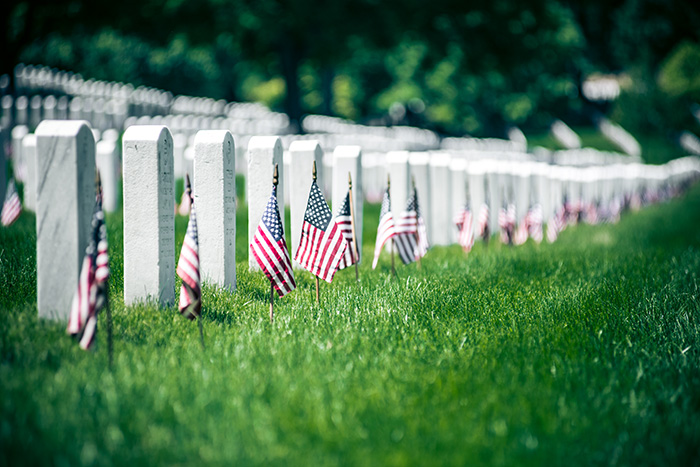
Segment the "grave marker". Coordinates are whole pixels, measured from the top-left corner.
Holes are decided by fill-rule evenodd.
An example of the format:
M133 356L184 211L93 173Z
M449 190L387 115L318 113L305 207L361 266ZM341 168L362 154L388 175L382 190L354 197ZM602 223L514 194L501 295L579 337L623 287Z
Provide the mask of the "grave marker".
M120 193L119 189L121 180L121 166L119 150L114 140L105 140L103 139L96 144L96 164L101 177L103 196L103 208L105 212L113 212L118 209L120 202Z
M235 246L236 228L235 147L233 137L228 130L204 130L197 133L194 140L194 202L196 207L199 244L200 271L204 280L230 290L236 290L236 265Z
M357 247L360 254L360 262L362 258L361 247L362 247L363 209L363 203L364 197L363 190L362 167L362 151L360 146L337 146L334 151L333 156L332 209L334 213L341 207L348 192L348 172L351 176L353 185L353 199L355 218L355 226L357 234Z
M280 138L275 136L255 136L250 139L248 145L248 157L246 182L247 186L246 198L248 203L248 245L253 238L264 212L272 190L272 180L275 163L278 165L278 176L279 182L277 190L277 196L284 232L287 233L284 212L285 205L284 200L284 179L283 150ZM260 268L253 255L249 255L249 270L259 272Z
M124 298L126 306L148 298L156 299L161 306L175 303L175 265L174 212L173 141L169 130L163 126L141 126L135 125L128 128L123 136L124 256Z
M431 213L428 225L430 238L432 238L432 244L437 245L449 245L451 242L451 237L453 214L450 209L452 205L450 198L451 193L450 180L450 172L449 167L451 156L447 154L437 153L431 154L430 167L431 186L432 188L430 209Z
M25 169L25 179L23 187L23 208L36 213L36 200L37 168L37 140L35 134L27 134L22 140L22 157Z
M317 140L298 140L291 143L289 149L289 174L286 180L289 182L290 225L291 243L291 257L295 258L301 237L301 231L313 178L312 173L313 162L316 163L318 176L317 183L322 187L322 174L323 152ZM293 268L302 268L296 261L292 260Z
M36 133L37 145L36 225L37 239L37 296L39 317L64 320L68 318L74 293L78 283L81 265L88 242L91 216L95 205L95 143L87 122L46 120L38 126Z

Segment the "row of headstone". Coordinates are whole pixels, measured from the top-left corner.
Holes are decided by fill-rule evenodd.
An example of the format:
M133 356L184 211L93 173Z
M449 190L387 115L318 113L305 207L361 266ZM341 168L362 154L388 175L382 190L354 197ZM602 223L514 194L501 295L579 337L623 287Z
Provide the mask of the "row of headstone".
M90 218L95 202L95 170L106 173L116 169L115 158L105 158L101 167L101 153L114 155L113 145L95 143L93 133L85 121L43 121L36 131L36 195L38 302L40 316L65 319L69 309L89 231ZM172 304L175 299L174 175L173 138L167 126L131 126L123 135L124 300L127 305L151 298L161 304ZM223 130L199 131L195 138L193 173L194 201L197 212L201 270L204 280L233 291L236 286L235 251L236 226L235 181L235 142L230 132ZM273 167L278 166L280 180L285 180L281 140L277 137L252 137L248 145L248 190L249 238L253 236L271 192ZM293 171L290 202L292 245L298 244L311 181L313 163L319 164L323 157L320 145L312 141L300 141L290 147ZM348 175L353 177L357 230L362 231L362 193L361 150L358 146L337 147L333 155L333 206L340 207L348 189ZM281 185L278 189L278 201L282 211L285 206L284 190ZM108 190L107 177L103 175L104 190ZM250 268L257 271L258 265L251 260Z
M474 160L437 153L397 151L386 155L386 170L391 178L392 211L397 218L405 208L411 184L415 183L431 243L437 245L447 245L457 241L457 230L451 225L455 213L467 203L474 210L486 203L489 207L489 225L491 232L499 231L498 212L503 205L511 204L515 205L517 221L524 219L530 208L537 203L541 206L545 221L553 218L565 200L573 205L607 205L632 194L658 191L669 184L676 186L690 175L700 173L700 160L696 158L679 159L660 166L637 164L621 164L585 167L553 165L535 161L511 161L488 159Z
M652 189L668 183L677 184L700 171L700 160L693 158L678 159L662 166L632 165L582 168L553 166L536 162L472 161L442 153L404 152L386 154L386 170L391 176L395 211L398 216L414 182L417 187L432 243L438 245L455 242L451 227L453 211L468 201L475 205L482 201L489 202L493 216L502 202L517 203L522 214L531 202L558 202L564 194L590 199L627 194L643 188ZM89 231L95 196L96 147L93 133L85 121L43 121L36 130L36 180L38 305L40 316L65 318L69 309ZM127 305L151 298L161 304L171 304L175 301L174 173L173 140L170 130L163 126L132 126L123 134L124 248L124 298ZM205 281L233 291L236 286L235 263L235 141L227 130L200 131L195 138L193 173L194 177L194 198L198 216L201 269ZM248 239L252 238L271 192L273 167L278 166L280 180L284 180L283 148L279 137L253 137L248 144ZM324 159L318 142L300 141L290 145L290 200L292 250L297 243L309 190L313 164ZM335 208L340 206L348 191L348 174L353 180L357 229L362 232L362 152L360 146L337 147L333 153L332 203ZM285 207L284 189L279 188L278 197L281 210ZM258 269L252 261L249 269Z

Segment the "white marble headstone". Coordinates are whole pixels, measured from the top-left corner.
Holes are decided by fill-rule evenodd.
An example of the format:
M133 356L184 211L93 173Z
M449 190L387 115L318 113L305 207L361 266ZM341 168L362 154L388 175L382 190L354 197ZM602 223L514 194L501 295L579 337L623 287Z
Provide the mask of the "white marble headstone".
M272 191L274 166L278 165L278 175L277 198L282 222L284 227L285 219L284 178L283 150L280 138L275 136L257 136L251 138L248 144L248 158L246 183L247 187L246 197L248 204L248 240L247 245L249 245L257 229L269 199ZM249 254L249 270L256 271L261 270L253 255ZM284 228L285 236L288 229Z
M109 140L100 140L96 146L96 164L101 177L103 196L103 209L107 212L114 212L119 208L120 204L121 170L121 165L119 149L115 141Z
M430 230L431 210L431 196L430 157L427 152L413 152L409 154L409 162L410 174L415 183L418 197L419 209L426 225L427 235L429 243L434 244Z
M451 180L449 166L451 158L449 154L437 153L431 154L430 167L431 186L432 188L430 210L431 211L430 220L428 224L429 234L434 245L449 245L451 242L451 237L453 214L451 211L452 204L450 199L451 191L450 182Z
M23 208L36 213L36 195L37 173L37 142L36 135L31 133L24 136L22 143L22 157L25 169L25 179L23 187Z
M361 262L362 256L363 203L364 197L362 173L362 150L360 146L349 145L347 146L337 146L334 151L333 156L332 208L334 215L341 206L348 192L348 174L352 176L353 196L353 200L355 219L355 227L357 235L357 246Z
M289 149L289 171L287 179L289 183L290 228L291 240L290 250L292 258L294 258L299 245L304 216L306 210L312 179L312 171L313 163L316 162L317 178L318 187L323 187L323 152L317 140L298 140L291 143ZM302 268L297 262L292 260L293 268Z
M148 126L135 125L128 128L123 135L124 259L124 298L126 306L149 298L161 305L174 304L175 296L174 185L173 164L173 143L171 134L167 127L158 125Z
M82 262L89 239L91 218L95 205L95 142L86 121L66 121L46 120L40 123L36 131L37 141L36 229L37 235L37 296L39 317L66 320L69 314L74 292L77 286Z
M199 256L203 280L230 290L236 290L236 266L235 247L236 225L235 145L231 133L226 130L203 130L196 134L194 142L194 202L196 210L199 240Z

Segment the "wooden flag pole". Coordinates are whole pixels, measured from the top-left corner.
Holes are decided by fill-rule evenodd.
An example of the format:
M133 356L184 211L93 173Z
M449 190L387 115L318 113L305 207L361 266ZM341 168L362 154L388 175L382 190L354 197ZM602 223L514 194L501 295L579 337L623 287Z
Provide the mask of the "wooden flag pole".
M200 297L196 299L196 303L192 309L195 313L196 318L197 320L200 337L200 341L203 351L205 347L203 328L202 317L202 313L201 290L200 293ZM190 203L190 212L195 204L194 203L191 186L189 175L190 174L186 173L186 192L188 196ZM187 293L190 297L190 300L193 300L194 296L194 291L190 287L185 284Z
M274 287L271 282L270 289L270 319L271 325L274 321ZM273 185L275 188L278 186L279 180L278 168L278 164L275 164L273 174Z
M316 303L320 305L320 284L319 277L315 275L316 295ZM316 162L314 159L312 167L312 173L313 181L316 182L317 180L317 171Z
M418 231L418 213L416 208L416 229L415 234L416 246L416 250L418 251L420 250L420 246L419 245L420 239ZM416 192L415 181L415 177L416 176L412 175L412 186L415 197ZM416 255L418 258L418 268L421 269L422 267L422 255ZM416 253L414 250L414 254Z
M359 282L359 271L358 267L359 259L359 255L357 247L357 238L355 224L354 204L353 200L352 183L351 173L348 171L349 191L349 197L351 220L351 226L353 239L352 241L352 245L355 263L355 267L356 281Z
M394 242L393 238L391 238L389 248L390 246L391 262L391 270L393 275L396 276L395 262L394 253ZM390 175L391 174L387 173L387 190L391 191L390 190Z

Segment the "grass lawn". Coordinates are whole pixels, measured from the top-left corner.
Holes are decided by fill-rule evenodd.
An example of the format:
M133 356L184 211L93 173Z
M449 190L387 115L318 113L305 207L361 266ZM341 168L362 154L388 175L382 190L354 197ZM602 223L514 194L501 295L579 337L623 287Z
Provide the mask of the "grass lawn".
M161 309L149 304L123 307L122 224L119 214L108 216L112 277L110 288L115 334L115 368L108 371L104 321L95 352L83 352L65 333L65 325L37 319L34 217L26 212L14 226L0 232L0 464L103 465L492 465L686 465L700 460L700 185L682 199L625 215L618 225L570 227L554 245L529 243L517 248L478 244L467 258L458 247L434 248L421 264L398 268L398 278L389 277L389 257L383 257L376 272L369 269L379 206L366 206L361 284L354 284L354 271L340 271L332 285L322 283L322 304L315 305L312 276L298 272L298 289L277 302L274 325L267 320L269 284L261 273L247 273L246 210L238 212L238 289L234 294L204 286L205 352L200 347L197 325L179 316L175 308ZM187 219L177 217L178 251Z

